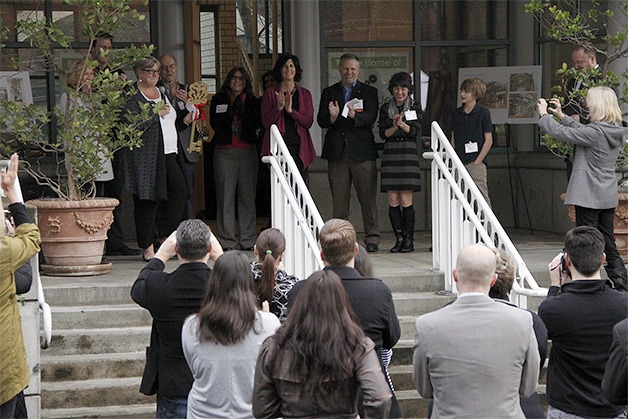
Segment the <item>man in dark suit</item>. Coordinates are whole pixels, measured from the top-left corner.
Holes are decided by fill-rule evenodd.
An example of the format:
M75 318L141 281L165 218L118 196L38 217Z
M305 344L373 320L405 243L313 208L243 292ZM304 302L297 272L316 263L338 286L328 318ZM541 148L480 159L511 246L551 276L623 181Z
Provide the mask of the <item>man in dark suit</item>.
M574 77L569 80L565 87L566 103L563 107L563 112L575 120L585 124L589 122L588 110L586 106L586 93L587 89L597 84L599 77L592 73L594 70L601 71L600 67L596 59L596 53L594 49L588 49L581 45L575 45L572 49L571 57L573 67L579 72L583 73L582 79Z
M628 405L628 318L615 325L613 329L613 343L612 343L608 361L606 365L602 382L602 391L605 397L612 403L624 406Z
M373 135L373 125L378 115L378 93L376 89L359 81L360 65L359 59L356 55L347 53L340 57L339 70L341 81L323 90L317 120L321 128L327 129L321 157L328 160L328 176L332 197L334 218L348 219L350 207L350 189L353 182L361 208L365 234L364 242L367 252L377 252L380 240L376 199L377 195L377 175L376 160L378 156Z
M169 54L163 54L158 59L160 63L160 86L164 86L164 93L177 113L178 137L178 157L180 164L183 169L189 191L194 191L196 165L201 159L200 152L189 150L191 134L191 129L192 115L187 104L188 97L185 85L180 83L177 79L177 63L174 57ZM194 218L191 195L186 206L186 214L187 218Z
M350 222L342 219L331 219L325 223L320 232L321 256L326 266L325 270L333 271L340 277L348 295L351 306L358 318L361 326L367 336L373 340L384 374L387 369L382 362L381 351L392 349L400 337L400 327L389 287L379 279L362 277L354 267L355 257L358 253L359 249L356 239L356 231ZM293 302L297 293L305 281L301 281L295 284L288 296L289 307ZM393 398L391 408L391 417L401 417L401 412L393 390ZM361 405L360 416L364 417Z
M204 297L204 291L211 272L207 264L208 259L216 260L222 253L222 248L211 232L208 226L199 219L183 221L161 246L156 254L141 271L132 288L131 296L136 303L149 310L153 319L150 347L147 348L147 359L140 390L145 395L157 394L157 417L185 417L187 410L187 397L193 383L193 378L183 354L181 343L181 330L185 319L191 314L198 312ZM171 273L164 272L165 263L176 254L181 265Z

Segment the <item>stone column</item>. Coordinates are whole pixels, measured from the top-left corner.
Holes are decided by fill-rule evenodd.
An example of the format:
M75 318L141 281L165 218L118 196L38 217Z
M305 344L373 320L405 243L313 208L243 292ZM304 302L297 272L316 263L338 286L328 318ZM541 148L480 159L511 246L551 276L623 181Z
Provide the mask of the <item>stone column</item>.
M292 53L298 56L302 67L304 70L303 77L299 84L311 91L315 110L314 118L318 112L318 106L322 89L321 84L321 58L319 2L310 0L297 0L290 3L290 19L293 25L291 25ZM320 128L315 121L313 125L310 129L310 133L318 155L320 155L322 148L322 134Z
M186 83L185 78L184 31L184 26L185 22L183 10L183 0L176 1L162 1L158 2L158 33L159 45L156 45L160 55L166 53L172 55L177 62L177 75L180 83Z

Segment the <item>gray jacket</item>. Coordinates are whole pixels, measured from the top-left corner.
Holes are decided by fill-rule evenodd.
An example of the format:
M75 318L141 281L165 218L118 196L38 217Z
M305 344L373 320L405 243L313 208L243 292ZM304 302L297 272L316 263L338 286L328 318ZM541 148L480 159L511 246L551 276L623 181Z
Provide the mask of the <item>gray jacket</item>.
M539 119L538 124L542 130L561 141L575 145L574 152L573 170L568 185L565 203L593 209L604 209L615 208L618 202L617 185L617 179L615 173L615 163L628 133L628 129L618 125L602 122L594 122L584 125L566 115L559 124L551 115L547 114Z

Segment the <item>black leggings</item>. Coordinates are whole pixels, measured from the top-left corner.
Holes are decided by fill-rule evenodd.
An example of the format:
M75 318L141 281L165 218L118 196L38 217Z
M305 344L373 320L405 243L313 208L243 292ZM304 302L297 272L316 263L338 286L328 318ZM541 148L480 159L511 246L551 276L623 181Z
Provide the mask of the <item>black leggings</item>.
M137 195L133 195L137 241L138 246L142 249L148 248L154 241L156 233L161 237L167 237L176 229L181 221L185 218L184 214L189 193L184 174L177 160L177 156L175 153L166 155L166 166L167 200L161 202L141 199ZM161 215L158 222L158 213L162 214Z

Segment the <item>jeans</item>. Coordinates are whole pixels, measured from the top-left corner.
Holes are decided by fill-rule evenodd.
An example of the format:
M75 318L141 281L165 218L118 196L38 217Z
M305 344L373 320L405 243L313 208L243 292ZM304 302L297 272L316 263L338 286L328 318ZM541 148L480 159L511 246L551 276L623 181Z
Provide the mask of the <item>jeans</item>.
M157 406L156 417L157 419L180 418L185 418L187 415L187 397L169 397L157 396Z

